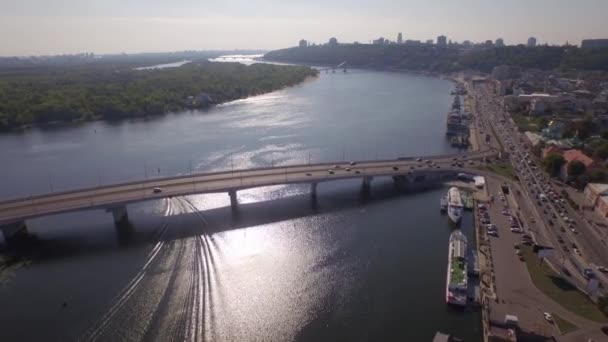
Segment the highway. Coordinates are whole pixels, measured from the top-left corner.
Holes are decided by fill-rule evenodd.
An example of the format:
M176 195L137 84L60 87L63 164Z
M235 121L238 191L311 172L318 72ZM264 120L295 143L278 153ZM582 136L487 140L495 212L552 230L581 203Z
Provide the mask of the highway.
M467 163L462 167L471 167L477 165L483 158L495 156L492 149L453 156L442 156L431 158L401 158L394 160L370 161L358 161L355 166L347 162L342 162L229 171L209 173L197 173L189 175L119 184L59 193L54 193L28 198L16 199L0 202L0 224L4 224L22 221L30 218L88 209L107 209L132 203L169 197L195 194L225 192L250 188L283 184L306 183L318 183L335 180L355 178L404 175L415 170L444 169L465 170L454 165L457 159L460 163ZM161 192L155 192L154 188L159 188Z
M555 254L550 260L560 272L564 269L568 269L572 275L571 280L575 282L578 287L585 288L587 281L582 273L584 268L590 267L591 262L601 265L608 261L608 251L603 244L597 237L597 233L571 208L563 200L555 187L539 168L539 163L528 150L524 142L525 137L521 134L501 104L487 87L477 87L478 99L481 103L482 111L486 114L483 118L485 128L492 127L501 143L508 152L512 165L519 178L525 201L520 204L526 209L531 208L533 211L523 210L529 214L524 218L535 233L539 242L555 247Z

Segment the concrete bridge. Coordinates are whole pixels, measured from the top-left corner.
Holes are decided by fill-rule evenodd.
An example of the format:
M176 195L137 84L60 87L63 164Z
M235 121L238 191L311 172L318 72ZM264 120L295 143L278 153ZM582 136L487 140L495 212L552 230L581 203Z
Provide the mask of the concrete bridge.
M305 183L310 184L312 197L316 198L318 184L329 181L358 178L362 180L362 190L368 191L374 177L393 177L397 184L403 187L414 188L433 186L454 178L458 172L476 172L465 167L478 163L483 159L497 155L493 150L459 155L441 156L426 159L418 158L401 158L394 160L325 163L321 164L301 165L195 174L97 187L11 200L0 202L0 229L6 241L20 235L27 234L26 220L44 216L83 210L104 210L112 214L117 226L128 220L127 204L184 195L227 192L229 196L232 208L238 206L237 190L275 185ZM463 168L454 166L455 162L467 164Z

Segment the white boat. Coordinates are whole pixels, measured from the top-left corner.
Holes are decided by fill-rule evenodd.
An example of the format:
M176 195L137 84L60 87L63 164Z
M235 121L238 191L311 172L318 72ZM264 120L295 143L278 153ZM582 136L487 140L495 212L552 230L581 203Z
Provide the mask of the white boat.
M440 204L441 211L444 212L447 210L447 195L441 197Z
M467 240L463 233L458 229L451 234L449 242L449 248L447 274L446 289L446 303L448 304L460 306L466 306L467 302L468 281L467 274L467 257L466 253L467 249Z
M448 202L447 211L448 215L451 220L455 223L459 223L462 217L462 213L463 207L462 201L459 189L455 187L449 189L447 196L447 204Z

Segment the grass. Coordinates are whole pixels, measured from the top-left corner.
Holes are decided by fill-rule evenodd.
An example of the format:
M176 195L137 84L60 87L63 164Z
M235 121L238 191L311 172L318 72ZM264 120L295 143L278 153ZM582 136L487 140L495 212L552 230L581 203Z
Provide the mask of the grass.
M578 327L570 322L557 315L552 313L552 316L555 323L557 327L562 335L578 330Z
M608 322L607 318L589 298L575 287L558 275L553 272L546 264L539 265L539 260L532 250L530 246L522 246L522 252L529 272L533 282L538 289L568 310L585 318L598 322Z
M511 164L504 163L500 162L494 162L494 163L483 165L485 166L478 167L483 170L487 170L503 176L511 179L515 179L515 174L511 165Z
M534 117L526 116L521 113L511 113L511 117L521 132L527 131L538 132L543 128L544 128L545 124L541 118L542 117Z

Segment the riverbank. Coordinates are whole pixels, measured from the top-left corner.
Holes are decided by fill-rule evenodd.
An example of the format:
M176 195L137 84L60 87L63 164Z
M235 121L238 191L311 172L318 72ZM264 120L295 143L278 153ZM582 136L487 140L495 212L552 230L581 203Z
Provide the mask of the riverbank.
M197 61L173 68L142 70L133 70L129 68L115 69L107 65L96 65L89 68L69 68L60 72L55 70L36 72L0 77L0 132L31 127L84 122L102 119L109 121L154 116L187 109L209 108L214 105L264 94L299 84L310 78L318 75L318 71L309 67L263 64L246 65L235 63Z

